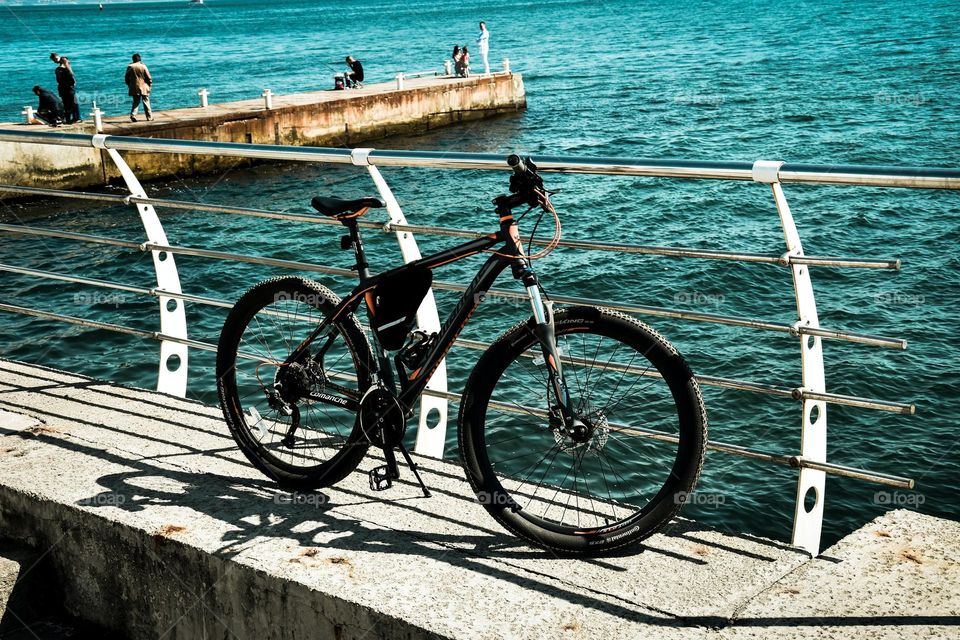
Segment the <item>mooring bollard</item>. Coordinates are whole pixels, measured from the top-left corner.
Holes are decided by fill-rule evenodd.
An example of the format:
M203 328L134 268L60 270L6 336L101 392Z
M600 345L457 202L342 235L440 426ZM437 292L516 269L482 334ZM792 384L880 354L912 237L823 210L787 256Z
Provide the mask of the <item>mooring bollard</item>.
M263 93L261 94L264 99L265 107L268 111L273 108L272 101L272 93L270 89L265 89Z
M208 98L209 92L204 87L197 93L200 98L200 105L203 109L208 107Z
M27 124L31 124L34 119L34 111L33 106L27 105L21 113L25 116Z
M503 61L503 67L504 73L510 73L510 62L509 58L504 58Z
M404 90L404 74L399 72L396 76L396 86L397 90Z
M93 117L95 126L97 133L102 133L103 131L102 111L98 108L95 101L94 101L92 105L92 110L89 115Z
M453 75L452 74L452 62L449 60L445 60L444 63L444 75L449 76Z

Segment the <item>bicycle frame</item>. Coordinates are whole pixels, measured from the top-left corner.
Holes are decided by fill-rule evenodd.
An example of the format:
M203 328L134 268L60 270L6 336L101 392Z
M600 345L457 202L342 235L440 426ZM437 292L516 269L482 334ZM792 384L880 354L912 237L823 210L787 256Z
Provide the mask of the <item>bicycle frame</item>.
M350 238L356 257L360 283L288 358L287 363L298 360L307 346L341 315L355 312L367 294L385 279L415 268L433 269L489 250L502 242L502 246L494 252L480 268L443 324L422 365L401 382L401 391L398 398L405 410L409 409L424 390L432 375L492 285L505 268L511 265L514 278L523 282L530 297L536 327L542 329L536 332L541 341L545 358L549 365L555 393L564 415L569 404L569 395L563 382L553 331L552 311L541 299L537 278L526 257L520 237L517 223L511 213L500 216L500 230L409 263L374 275L370 275L356 219L343 220L350 232ZM383 369L393 370L378 345L374 372L382 377Z

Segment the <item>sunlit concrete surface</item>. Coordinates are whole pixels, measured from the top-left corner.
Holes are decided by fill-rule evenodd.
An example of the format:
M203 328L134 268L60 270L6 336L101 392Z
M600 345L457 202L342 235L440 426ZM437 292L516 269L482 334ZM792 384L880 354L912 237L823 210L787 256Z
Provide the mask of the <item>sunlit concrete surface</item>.
M781 542L721 532L683 520L650 539L641 553L595 560L560 559L522 544L501 530L474 499L458 465L421 459L433 497L424 499L414 485L404 481L385 493L371 494L365 474L354 473L335 488L290 498L258 474L237 451L217 408L17 362L0 361L0 536L24 543L48 557L63 590L64 605L71 614L131 638L493 638L956 637L960 613L960 525L906 511L893 511L844 539L815 560Z

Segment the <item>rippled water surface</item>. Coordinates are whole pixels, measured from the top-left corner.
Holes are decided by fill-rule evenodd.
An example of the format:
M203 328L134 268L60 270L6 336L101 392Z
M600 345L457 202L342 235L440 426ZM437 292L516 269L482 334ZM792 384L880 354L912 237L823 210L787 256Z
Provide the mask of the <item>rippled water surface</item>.
M960 43L955 2L801 2L784 9L765 2L420 2L208 2L202 6L168 3L27 7L0 5L0 119L11 121L32 98L30 87L52 81L51 50L71 56L85 110L94 98L111 114L124 111L123 70L131 51L141 51L155 78L154 108L193 106L200 86L220 101L327 87L347 52L362 59L372 81L391 79L396 72L438 68L453 43L472 43L476 20L485 19L491 30L491 60L508 58L525 79L530 109L521 114L378 143L390 148L741 160L776 158L813 163L958 166ZM826 542L835 539L897 503L955 519L960 513L954 494L960 465L956 423L960 405L958 330L960 203L956 192L786 186L808 254L903 259L902 272L817 268L812 271L823 326L908 339L907 352L828 340L824 343L829 391L917 403L915 417L843 407L830 407L830 461L917 478L917 493L895 492L851 479L827 479ZM584 176L550 176L567 237L779 254L784 241L768 189L755 184ZM538 267L548 291L793 323L796 316L789 274L780 267L559 250ZM0 317L0 355L71 369L85 374L148 387L155 385L157 346L138 339L5 314ZM150 195L303 212L313 194L357 196L374 192L368 177L354 168L292 165L251 167L241 164L219 175L149 184ZM704 501L684 513L715 525L787 539L790 534L796 472L721 454L710 454L701 486ZM799 386L799 341L783 334L647 318L680 348L698 373ZM162 213L172 243L347 266L333 228L188 211ZM489 199L503 189L504 174L392 169L384 171L412 222L493 230ZM789 400L708 388L712 439L777 452L798 452L800 406ZM1 262L153 287L152 267L139 251L3 235ZM132 295L58 285L4 273L0 300L150 329L156 328L156 301ZM73 208L57 203L0 206L4 219L121 238L143 237L134 212L122 207ZM271 269L179 256L184 291L232 300ZM526 306L503 303L484 305L464 336L488 340L528 312ZM215 403L211 354L190 353L191 396ZM215 342L224 315L220 310L188 305L191 338ZM369 238L377 269L397 263L397 251L389 238ZM476 354L452 355L452 386L459 389ZM438 277L463 282L478 264L451 264ZM455 429L449 429L450 455L455 451ZM425 251L445 243L424 239Z

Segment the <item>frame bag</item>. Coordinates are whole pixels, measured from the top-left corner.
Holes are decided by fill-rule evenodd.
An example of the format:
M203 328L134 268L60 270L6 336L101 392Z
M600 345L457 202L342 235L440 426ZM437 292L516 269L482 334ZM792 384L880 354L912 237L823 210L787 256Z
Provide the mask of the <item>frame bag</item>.
M389 351L400 349L403 345L416 320L416 314L432 283L432 271L424 267L412 267L385 278L371 291L366 294L366 301L370 315L371 325L382 347Z

